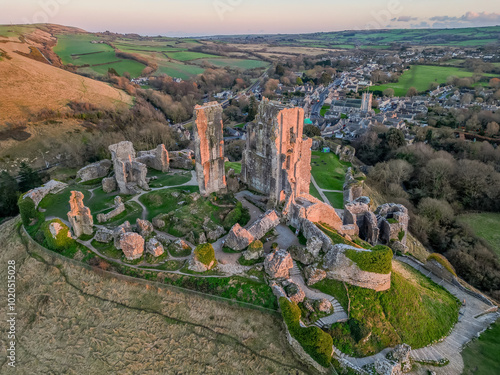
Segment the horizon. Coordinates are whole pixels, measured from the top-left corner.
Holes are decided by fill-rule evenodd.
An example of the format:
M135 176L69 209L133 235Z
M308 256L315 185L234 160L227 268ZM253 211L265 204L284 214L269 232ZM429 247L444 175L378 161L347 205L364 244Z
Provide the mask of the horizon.
M160 3L156 0L147 0L140 3L133 0L126 0L120 3L113 1L104 3L91 0L85 3L77 3L72 0L27 0L21 4L14 4L5 0L0 0L0 5L4 11L0 17L0 25L49 23L77 27L93 33L97 32L112 31L120 34L131 33L145 36L194 37L245 35L307 34L311 33L386 29L446 29L495 26L500 26L500 4L492 4L487 0L477 0L473 6L463 1L440 0L442 1L423 0L418 3L412 0L399 0L375 1L361 0L353 4L337 1L318 0L313 4L304 4L296 0L278 0L270 4L261 0L256 0L251 3L240 0L213 0L209 2L201 0L186 0L181 3L171 0ZM313 6L321 8L322 12L304 12Z

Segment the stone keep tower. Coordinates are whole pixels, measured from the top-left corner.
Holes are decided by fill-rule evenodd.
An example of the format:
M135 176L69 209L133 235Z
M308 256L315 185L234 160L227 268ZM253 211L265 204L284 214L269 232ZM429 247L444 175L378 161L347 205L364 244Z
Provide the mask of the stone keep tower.
M195 153L196 168L197 178L201 194L205 196L214 193L227 192L224 164L224 145L222 116L223 108L218 102L211 102L202 106L196 105L194 112L194 131Z
M302 194L308 194L311 175L311 152L312 140L303 136L304 112L303 108L288 108L279 103L264 98L259 107L257 116L254 123L247 125L247 136L246 145L243 155L241 179L247 184L249 188L268 196L270 200L276 204L284 201L291 196L296 197Z

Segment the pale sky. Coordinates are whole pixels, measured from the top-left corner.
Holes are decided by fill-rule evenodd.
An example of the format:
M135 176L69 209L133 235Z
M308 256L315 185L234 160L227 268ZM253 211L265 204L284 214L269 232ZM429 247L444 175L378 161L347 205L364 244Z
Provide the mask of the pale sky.
M94 32L107 30L122 33L136 33L145 35L192 36L223 34L299 33L334 31L357 29L439 27L489 26L500 25L500 0L477 0L473 1L455 0L315 0L304 1L292 0L84 0L0 0L0 24L39 23L47 22L77 27Z

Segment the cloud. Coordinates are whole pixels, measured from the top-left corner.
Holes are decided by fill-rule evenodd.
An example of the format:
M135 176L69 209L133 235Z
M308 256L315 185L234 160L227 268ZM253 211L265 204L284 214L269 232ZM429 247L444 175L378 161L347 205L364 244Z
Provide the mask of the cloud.
M431 26L427 21L423 21L417 24L411 24L411 28L431 28Z
M398 18L394 18L390 21L397 22L406 22L417 21L418 19L419 18L408 16L401 16Z
M441 16L435 16L430 18L429 21L434 22L432 26L436 28L448 27L473 26L487 26L496 25L500 24L500 14L498 13L476 12L470 11L459 17Z

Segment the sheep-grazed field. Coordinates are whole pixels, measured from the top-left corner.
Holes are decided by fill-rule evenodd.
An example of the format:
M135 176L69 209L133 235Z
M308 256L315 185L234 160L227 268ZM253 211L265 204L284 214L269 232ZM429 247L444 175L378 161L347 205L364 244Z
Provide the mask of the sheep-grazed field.
M0 316L6 317L7 260L15 260L17 273L17 364L15 369L8 368L6 359L7 325L2 323L0 336L1 346L0 373L27 374L259 374L303 374L312 372L297 360L287 344L279 317L254 310L241 308L193 294L188 294L138 283L130 283L119 279L100 276L91 271L55 258L23 242L17 228L18 220L12 220L0 226L0 279L4 281L1 290Z

